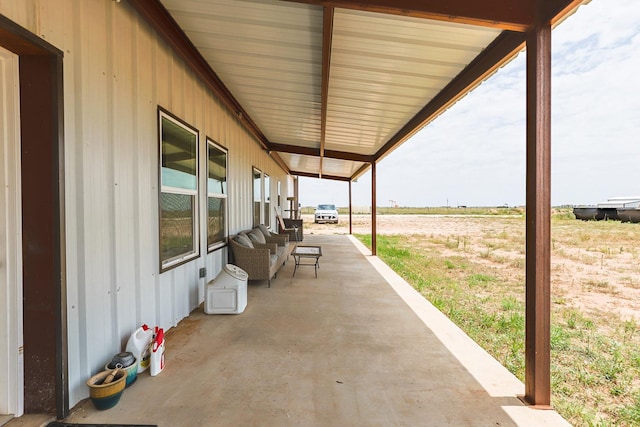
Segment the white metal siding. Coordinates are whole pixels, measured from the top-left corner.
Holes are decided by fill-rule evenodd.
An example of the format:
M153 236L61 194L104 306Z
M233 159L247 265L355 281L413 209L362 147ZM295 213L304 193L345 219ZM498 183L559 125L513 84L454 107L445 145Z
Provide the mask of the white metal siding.
M252 222L251 167L256 166L271 176L274 183L281 180L283 196L287 194L287 177L229 113L125 2L106 0L0 0L1 13L64 51L64 78L66 225L70 402L72 406L87 396L86 379L104 366L111 356L122 349L129 335L142 323L170 328L194 310L203 299L205 282L215 277L227 260L227 248L206 254L206 180L203 172L200 181L200 258L159 275L157 105L164 108L200 130L200 169L206 168L206 135L228 149L228 209L230 234L250 227ZM200 267L207 267L207 277L201 280L198 274Z

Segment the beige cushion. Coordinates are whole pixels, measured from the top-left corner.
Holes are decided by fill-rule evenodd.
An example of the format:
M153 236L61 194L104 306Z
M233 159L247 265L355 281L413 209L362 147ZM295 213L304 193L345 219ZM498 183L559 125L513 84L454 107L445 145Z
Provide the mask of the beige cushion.
M253 229L249 234L248 232L248 236L253 242L261 244L266 244L266 240L264 235L263 234L260 230L261 229L255 228L257 229Z
M269 237L271 236L271 232L268 229L264 224L260 224L258 227L260 231L261 231L265 238Z
M278 255L274 254L272 255L270 255L270 266L273 266L277 261L278 263Z
M253 244L249 238L246 236L241 234L236 236L234 240L241 245L250 248L254 248Z

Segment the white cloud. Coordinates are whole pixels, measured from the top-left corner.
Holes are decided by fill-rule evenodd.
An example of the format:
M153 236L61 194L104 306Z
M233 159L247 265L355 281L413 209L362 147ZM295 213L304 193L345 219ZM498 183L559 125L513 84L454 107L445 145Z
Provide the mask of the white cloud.
M640 92L640 84L637 78L640 67L640 2L597 0L583 8L554 31L553 130L553 203L594 203L613 196L640 193L637 185L640 177L634 164L640 158L636 135L640 124L636 114L640 109L640 100L634 95Z

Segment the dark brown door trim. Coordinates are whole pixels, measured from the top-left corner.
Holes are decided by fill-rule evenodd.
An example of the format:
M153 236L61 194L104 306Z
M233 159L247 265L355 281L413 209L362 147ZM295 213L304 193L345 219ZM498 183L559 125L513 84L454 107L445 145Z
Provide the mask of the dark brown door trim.
M64 418L69 412L68 390L65 258L64 229L64 200L63 55L61 51L0 14L0 45L18 55L19 59L22 178L23 317L25 413L55 412L58 418Z

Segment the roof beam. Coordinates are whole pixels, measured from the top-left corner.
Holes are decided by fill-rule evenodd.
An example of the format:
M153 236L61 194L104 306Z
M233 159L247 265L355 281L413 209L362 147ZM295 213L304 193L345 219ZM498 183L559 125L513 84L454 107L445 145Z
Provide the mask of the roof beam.
M350 178L351 181L356 181L359 177L363 175L370 169L373 162L369 163L367 163L360 167Z
M128 0L129 3L150 25L176 52L191 68L207 87L215 93L222 102L257 140L263 149L268 149L269 141L256 124L219 78L215 72L164 7L159 0Z
M498 69L506 62L512 58L515 53L524 47L525 39L525 33L505 31L499 36L420 111L399 130L374 156L376 161L380 160L442 113L454 103Z
M342 160L362 162L369 163L374 160L374 156L355 153L349 152L344 152L332 150L325 150L324 155L325 158L329 158Z
M320 160L319 171L321 177L322 175L325 142L328 98L332 40L334 9L333 7L325 7L323 11L323 27L322 50L322 72L321 95L321 126L320 149Z
M319 149L317 148L298 146L282 144L272 143L270 145L270 150L276 152L280 152L294 154L304 155L317 157L320 153Z
M578 7L583 3L587 3L592 0L550 0L547 4L546 17L546 21L543 20L542 22L549 22L553 26L557 24L577 10Z
M289 168L282 158L277 153L270 151L268 151L268 153L271 157L282 169L284 171L287 173L291 172Z
M297 171L291 171L291 174L294 175L307 177L314 178L319 178L332 180L343 181L347 182L350 181L350 177L345 177L330 175L323 175L321 178L319 174Z
M485 0L481 1L475 0L370 0L286 0L326 7L341 8L383 13L476 25L515 31L525 31L531 27L535 15L534 2L529 0ZM560 3L566 3L570 0L554 0Z
M270 151L318 157L320 156L320 149L316 148L270 143ZM324 156L322 157L342 160L355 161L369 163L374 160L374 156L355 153L330 150L324 150Z

